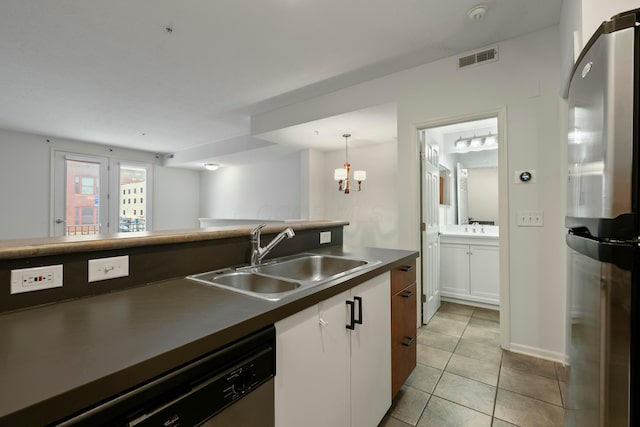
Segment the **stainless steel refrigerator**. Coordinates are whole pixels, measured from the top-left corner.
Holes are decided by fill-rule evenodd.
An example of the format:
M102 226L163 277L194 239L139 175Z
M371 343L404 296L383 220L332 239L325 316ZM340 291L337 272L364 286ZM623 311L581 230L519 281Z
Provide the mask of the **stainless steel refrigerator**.
M640 284L638 259L640 194L639 181L640 158L639 147L639 33L640 9L617 15L600 26L579 57L573 70L569 87L568 170L568 201L565 225L569 230L565 240L571 249L569 257L571 343L569 351L570 375L567 406L566 426L587 427L593 426L606 427L640 425L637 394L638 384L638 332L638 293Z

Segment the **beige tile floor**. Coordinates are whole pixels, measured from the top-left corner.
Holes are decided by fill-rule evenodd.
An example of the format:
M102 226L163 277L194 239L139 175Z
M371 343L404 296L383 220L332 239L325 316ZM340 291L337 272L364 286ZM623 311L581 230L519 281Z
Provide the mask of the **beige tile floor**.
M405 427L409 426L430 427L506 427L510 426L529 427L562 427L564 423L564 402L569 373L561 364L502 350L499 345L499 312L492 310L444 302L429 324L418 329L417 366L395 399L380 427Z

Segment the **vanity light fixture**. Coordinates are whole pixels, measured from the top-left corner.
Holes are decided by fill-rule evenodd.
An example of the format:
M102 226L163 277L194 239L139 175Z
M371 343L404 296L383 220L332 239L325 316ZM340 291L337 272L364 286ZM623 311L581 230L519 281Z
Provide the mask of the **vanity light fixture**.
M344 134L342 135L345 139L345 161L343 168L339 168L334 170L334 180L338 182L339 187L338 190L346 194L350 194L350 180L349 178L351 166L348 160L348 138L352 136L349 134ZM356 191L361 191L361 185L362 181L366 180L366 171L362 170L356 170L353 174L353 178L358 184L358 190Z
M204 164L205 169L210 171L214 171L218 169L219 169L220 165L218 164L211 163L208 163Z
M465 138L459 137L454 143L454 148L458 150L462 150L479 148L484 147L497 147L497 134L493 134L490 132L485 135L476 136Z

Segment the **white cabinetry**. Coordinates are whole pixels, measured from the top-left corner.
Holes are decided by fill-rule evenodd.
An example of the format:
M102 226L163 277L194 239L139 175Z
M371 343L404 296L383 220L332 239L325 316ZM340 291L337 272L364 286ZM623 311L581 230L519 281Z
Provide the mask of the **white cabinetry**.
M391 404L390 274L386 273L276 323L275 424L279 427L346 426L369 427L378 425ZM354 316L357 321L361 314L362 324L356 323L353 330L346 328L350 324L352 305L355 310Z
M497 238L485 237L456 237L443 235L440 242L441 272L441 296L488 304L499 305L500 292L499 279L499 248Z

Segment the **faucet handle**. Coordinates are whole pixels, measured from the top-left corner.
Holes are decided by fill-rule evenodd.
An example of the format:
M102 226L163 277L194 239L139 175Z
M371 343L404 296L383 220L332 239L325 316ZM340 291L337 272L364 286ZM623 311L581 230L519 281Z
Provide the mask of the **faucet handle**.
M260 231L260 230L266 226L266 223L263 223L257 226L251 231L251 235L253 236L257 235Z

